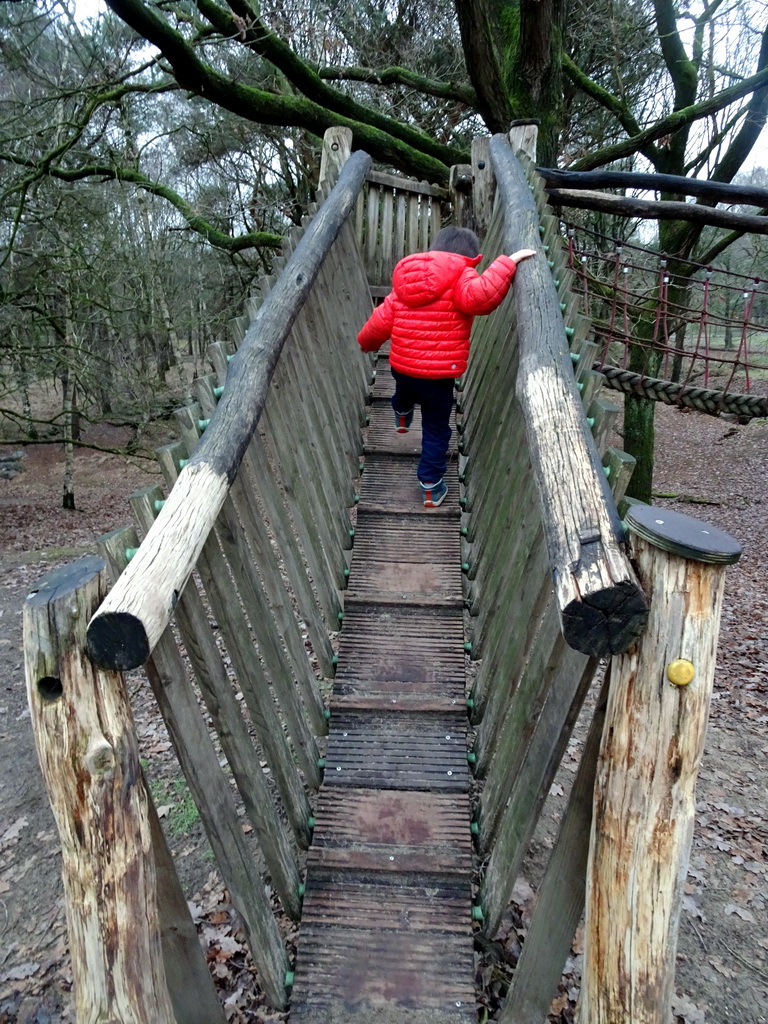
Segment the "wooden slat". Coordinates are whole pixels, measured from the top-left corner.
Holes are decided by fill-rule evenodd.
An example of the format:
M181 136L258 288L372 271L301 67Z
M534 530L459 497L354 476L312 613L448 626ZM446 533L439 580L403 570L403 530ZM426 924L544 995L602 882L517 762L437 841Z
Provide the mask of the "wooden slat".
M434 1024L438 1021L475 1022L473 963L469 884L424 874L399 880L385 874L323 874L308 884L291 1015L292 1022L332 1021L336 1024L357 1024L367 1018L392 1024Z
M394 509L432 517L447 516L457 520L456 528L458 533L458 518L460 514L455 462L449 462L445 478L448 488L448 494L442 505L435 509L425 509L417 475L418 456L403 457L376 454L366 456L365 469L360 485L361 505L373 510L387 511Z
M460 680L464 678L463 617L461 608L414 608L386 605L353 605L345 616L344 628L341 637L337 678L364 676L373 680L432 681Z
M470 880L472 859L469 820L465 662L457 487L454 464L449 467L449 497L439 509L425 510L416 472L421 439L418 413L409 435L396 434L389 402L393 381L384 361L387 346L381 354L380 395L372 409L331 711L324 779L316 811L291 1012L293 1024L342 1024L367 1018L392 1024L432 1024L436 1021L475 1022Z
M405 686L402 681L382 680L372 680L368 678L352 678L345 674L335 680L333 690L333 703L336 710L371 709L394 711L454 711L465 706L465 685L463 679L444 680L440 679L410 681Z
M367 513L362 510L357 520L356 561L365 565L352 570L345 598L347 611L353 601L382 601L441 604L461 604L461 583L459 535L449 520L412 515Z
M360 712L343 712L333 716L326 758L325 785L390 789L447 791L466 791L469 783L463 708L452 714L428 714Z
M370 422L365 450L397 454L416 454L421 452L421 408L416 407L414 418L408 433L402 434L396 431L392 407L389 401L374 401L370 410ZM455 427L455 410L451 415L450 423L452 431L449 452L454 453L457 449L457 437Z
M468 798L459 800L452 794L326 788L321 795L315 815L316 820L311 858L313 866L325 870L337 868L391 872L424 872L436 874L466 874L471 868L472 847L468 828L469 812Z

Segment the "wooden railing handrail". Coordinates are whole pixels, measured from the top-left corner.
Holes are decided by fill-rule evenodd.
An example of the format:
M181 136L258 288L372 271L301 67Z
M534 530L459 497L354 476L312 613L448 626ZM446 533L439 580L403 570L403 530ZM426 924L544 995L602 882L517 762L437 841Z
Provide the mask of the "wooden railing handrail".
M647 602L625 551L623 530L577 388L572 366L556 287L542 254L521 264L513 291L520 350L520 362L516 390L524 415L563 635L569 645L587 655L602 656L626 650L641 634L647 622ZM539 215L524 171L504 136L494 136L489 149L498 192L505 213L504 250L509 253L522 248L539 248Z
M188 579L226 497L263 410L271 379L284 343L312 287L324 259L354 206L372 159L361 150L351 156L342 169L337 184L308 227L251 326L230 365L227 385L215 414L142 545L88 625L87 639L89 656L101 667L124 670L139 666L146 660L169 621L176 603Z
M409 192L436 198L448 200L449 196L448 190L424 181L419 181L382 172L370 170L366 176L366 180L370 183L404 192Z

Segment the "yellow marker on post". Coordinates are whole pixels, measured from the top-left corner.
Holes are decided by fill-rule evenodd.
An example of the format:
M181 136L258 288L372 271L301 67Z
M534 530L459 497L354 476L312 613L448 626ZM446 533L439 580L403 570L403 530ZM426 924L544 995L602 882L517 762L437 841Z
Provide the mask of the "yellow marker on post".
M674 684L678 686L683 686L687 685L693 680L695 673L695 667L690 661L683 659L676 659L670 663L667 669L667 678Z

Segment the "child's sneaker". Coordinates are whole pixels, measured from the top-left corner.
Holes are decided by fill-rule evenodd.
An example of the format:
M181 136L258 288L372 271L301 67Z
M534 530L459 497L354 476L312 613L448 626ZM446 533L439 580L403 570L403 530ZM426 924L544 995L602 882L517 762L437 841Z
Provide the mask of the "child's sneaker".
M413 407L410 411L403 413L394 410L395 422L397 433L407 433L413 420L414 411Z
M424 495L424 503L425 507L433 508L437 507L442 503L446 496L448 488L443 477L435 483L431 483L419 482Z

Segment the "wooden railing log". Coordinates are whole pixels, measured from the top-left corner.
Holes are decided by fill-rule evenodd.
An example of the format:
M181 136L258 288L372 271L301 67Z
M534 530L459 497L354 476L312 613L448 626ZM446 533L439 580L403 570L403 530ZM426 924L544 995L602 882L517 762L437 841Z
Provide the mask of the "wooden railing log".
M95 668L84 654L84 626L108 589L104 560L91 555L44 576L27 599L24 608L24 651L28 698L38 755L60 837L74 992L74 1015L78 1024L99 1020L129 1021L139 1024L174 1024L175 1019L166 984L158 923L155 870L145 790L130 705L121 676Z
M338 183L299 243L280 279L249 328L244 341L229 366L229 383L206 434L181 476L147 539L88 626L88 650L95 663L110 668L133 668L144 662L168 623L178 596L190 575L223 502L263 410L271 377L288 333L311 288L320 267L347 216L353 208L371 161L363 151L353 154L342 168Z
M665 174L597 170L589 172L580 172L538 167L537 172L544 180L547 187L574 189L604 188L613 189L635 188L647 191L662 191L673 194L691 195L729 204L741 204L768 207L768 188Z
M574 379L557 293L545 261L540 257L521 263L513 292L521 353L517 393L525 414L532 464L535 472L562 629L568 644L583 653L601 656L625 650L641 635L647 620L647 602L625 553L622 529ZM507 249L539 248L538 215L523 171L503 136L491 139L491 156L507 219Z
M610 689L597 775L587 882L584 966L578 1017L581 1024L606 1024L631 1020L633 1024L656 1024L669 1018L673 993L677 933L695 817L695 783L703 751L713 679L726 566L738 559L742 550L735 540L716 528L669 510L634 504L626 514L633 554L651 599L648 631L636 647L612 661Z
M768 233L768 216L738 213L701 204L676 201L643 200L638 198L585 190L547 188L551 202L557 206L566 206L571 208L593 210L623 217L636 217L648 220L686 220L693 223L764 235Z

